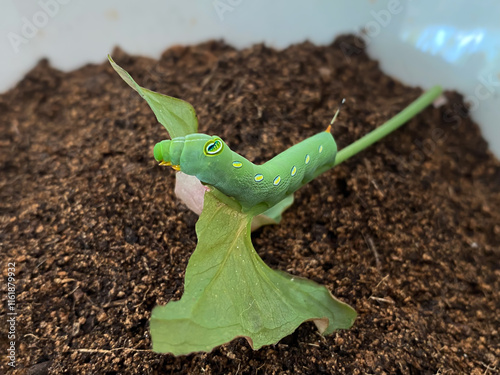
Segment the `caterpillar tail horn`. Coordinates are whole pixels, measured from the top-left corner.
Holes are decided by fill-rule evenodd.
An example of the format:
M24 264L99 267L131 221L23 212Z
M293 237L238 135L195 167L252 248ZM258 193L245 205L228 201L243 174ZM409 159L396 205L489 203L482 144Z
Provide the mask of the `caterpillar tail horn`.
M344 97L338 108L334 116L331 121L331 122L325 131L325 132L330 133L331 131L332 126L334 123L336 119L339 114L340 110L342 106L345 102L346 99Z

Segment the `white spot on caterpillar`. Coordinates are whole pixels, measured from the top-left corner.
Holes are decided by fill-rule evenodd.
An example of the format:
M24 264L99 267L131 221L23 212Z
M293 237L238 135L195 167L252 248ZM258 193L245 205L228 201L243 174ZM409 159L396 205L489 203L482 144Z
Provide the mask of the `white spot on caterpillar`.
M322 154L323 148L323 147L324 146L320 145L318 150L320 154L321 152Z
M261 174L256 174L254 178L255 181L258 182L262 181L264 178L265 177Z
M242 163L237 161L235 161L232 163L233 167L237 168L241 168L242 167Z
M310 160L310 156L308 153L305 158L305 164L309 164Z
M278 175L273 181L274 186L278 186L281 180L281 177Z
M296 175L297 170L296 166L293 166L291 170L291 175L292 177Z

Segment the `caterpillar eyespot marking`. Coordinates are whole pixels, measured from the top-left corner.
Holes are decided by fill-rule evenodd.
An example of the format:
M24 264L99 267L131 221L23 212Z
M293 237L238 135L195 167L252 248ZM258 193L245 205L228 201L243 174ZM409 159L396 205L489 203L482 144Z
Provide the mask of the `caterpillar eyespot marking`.
M284 199L308 182L321 171L334 165L337 152L337 147L332 134L323 131L293 146L261 165L257 165L231 150L227 144L219 137L198 133L189 134L185 136L159 142L155 147L153 151L155 159L161 164L179 165L183 173L197 177L203 184L210 185L240 203L243 211L247 211L260 204L271 207Z
M205 144L204 151L205 155L209 156L213 156L219 153L223 150L223 143L221 139L220 138L216 138L214 139L209 141Z

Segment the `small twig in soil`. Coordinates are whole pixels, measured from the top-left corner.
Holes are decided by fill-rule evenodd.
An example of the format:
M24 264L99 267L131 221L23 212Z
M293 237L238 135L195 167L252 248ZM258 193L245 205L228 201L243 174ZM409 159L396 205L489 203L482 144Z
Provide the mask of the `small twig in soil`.
M151 288L151 285L150 285L144 294L143 297L142 301L138 304L133 306L134 308L137 307L138 307L143 304L146 298L147 294Z
M67 297L73 294L80 286L79 282L77 280L77 284L76 286L71 292L67 293L64 297Z
M367 245L373 253L375 258L377 270L378 268L380 271L381 266L380 257L377 251L374 243L372 238L368 236L365 236L363 232L362 234L363 236Z
M32 337L38 340L40 340L40 337L37 336L33 334L27 333L29 334L25 334L24 337Z
M389 274L388 274L382 278L380 282L376 285L374 289L377 289L382 283L383 282L389 277Z
M147 261L145 257L143 256L142 258L143 264L148 273L150 272L150 269L147 263Z
M128 351L147 352L151 352L151 350L144 349L124 348L116 348L108 350L104 349L90 349L82 348L80 349L73 349L73 351L75 351L85 353L102 353L107 354L111 353L115 351L121 351L119 350Z
M115 300L110 302L103 305L102 306L103 310L104 309L112 307L121 306L126 304L127 303L127 299L118 299L120 300Z
M321 347L317 344L307 343L307 345L315 347L319 347L317 348Z
M395 302L391 300L384 298L372 296L370 296L369 299L371 299L375 300L379 302L383 302L391 304L395 304Z
M492 364L488 364L488 365L482 362L480 362L486 369L483 374L484 375L485 375L491 370L496 372L497 368L496 367L496 362L498 361L496 361ZM492 366L494 367L491 367Z
M317 331L315 331L316 336L318 336L318 339L323 342L324 345L327 341L325 337L326 336L324 336Z
M382 197L385 197L385 195L381 189L380 189L378 185L374 179L372 179L371 182L372 184L376 189L378 191L381 193Z

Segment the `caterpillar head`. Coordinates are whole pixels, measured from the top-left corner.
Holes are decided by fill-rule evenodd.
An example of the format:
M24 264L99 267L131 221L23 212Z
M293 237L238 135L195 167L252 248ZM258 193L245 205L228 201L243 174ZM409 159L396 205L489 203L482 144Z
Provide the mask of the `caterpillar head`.
M161 165L170 165L177 170L181 170L186 174L198 176L202 182L211 183L208 181L203 181L199 176L209 174L204 172L209 172L219 166L222 161L229 157L228 153L229 149L223 140L219 137L196 133L197 134L190 134L185 137L180 137L169 140L165 140L155 145L154 150L154 157Z

